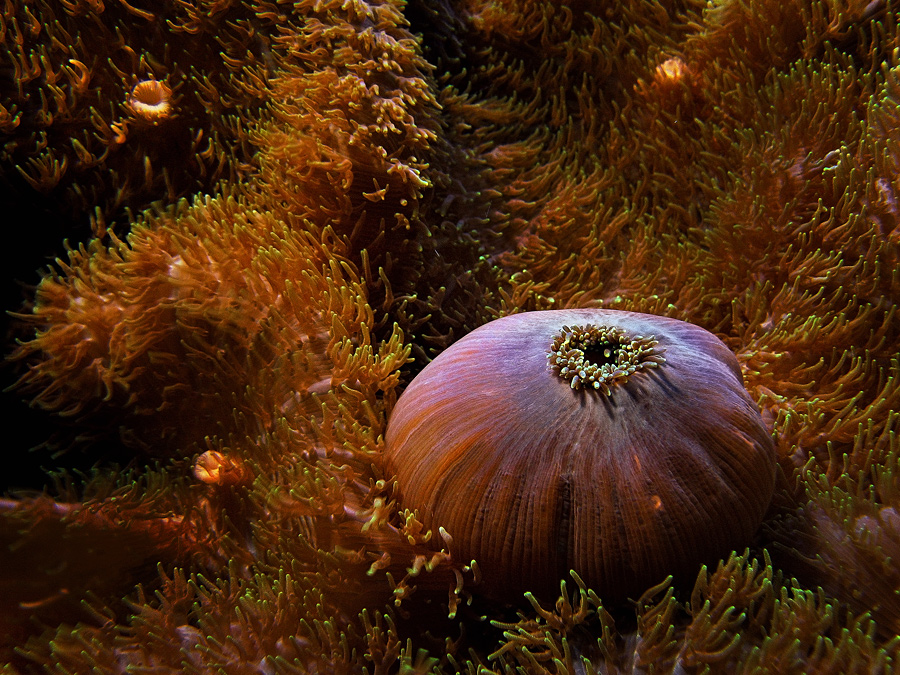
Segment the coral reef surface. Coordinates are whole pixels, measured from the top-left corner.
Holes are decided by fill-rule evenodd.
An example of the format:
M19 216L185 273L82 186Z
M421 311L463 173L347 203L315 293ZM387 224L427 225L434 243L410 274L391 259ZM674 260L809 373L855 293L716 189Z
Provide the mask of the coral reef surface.
M491 0L4 0L0 7L0 176L10 276L30 285L24 307L8 289L7 417L37 437L35 450L8 440L5 495L0 501L0 662L3 673L415 673L572 673L667 672L890 673L900 667L900 8L889 0ZM571 308L621 309L680 319L711 331L731 349L774 444L778 462L774 500L748 547L684 574L664 578L624 602L605 598L572 573L550 597L522 590L518 604L490 600L477 562L455 555L453 530L429 528L403 503L384 462L386 427L397 397L423 366L462 336L495 318L524 311ZM47 470L17 473L20 456Z

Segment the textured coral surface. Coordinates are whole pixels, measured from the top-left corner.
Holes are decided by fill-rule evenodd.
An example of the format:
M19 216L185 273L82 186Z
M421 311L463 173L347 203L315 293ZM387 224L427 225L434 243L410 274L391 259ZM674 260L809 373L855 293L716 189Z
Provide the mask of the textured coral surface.
M596 672L895 672L900 666L900 177L900 9L888 0L553 1L549 0L258 0L5 0L0 9L0 187L13 216L7 254L38 268L50 246L59 256L16 312L6 381L35 408L45 478L8 471L0 518L0 673L21 673ZM556 599L523 594L518 606L491 602L479 594L479 565L454 556L453 532L429 531L400 501L382 463L387 418L402 389L429 360L464 334L494 318L526 310L576 307L624 309L683 319L715 333L736 353L747 389L772 433L779 461L775 500L748 548L683 578L663 579L626 603L607 603L573 574ZM148 114L135 87L150 80L166 85L169 108ZM6 441L9 468L29 449Z

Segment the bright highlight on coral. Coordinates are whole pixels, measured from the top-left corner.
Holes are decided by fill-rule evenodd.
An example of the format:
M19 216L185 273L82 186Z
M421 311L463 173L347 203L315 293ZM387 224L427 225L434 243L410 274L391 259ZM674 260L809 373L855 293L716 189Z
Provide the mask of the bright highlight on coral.
M680 57L673 57L668 59L659 65L656 70L656 76L657 80L666 80L672 82L676 82L681 80L685 76L687 69L685 62Z

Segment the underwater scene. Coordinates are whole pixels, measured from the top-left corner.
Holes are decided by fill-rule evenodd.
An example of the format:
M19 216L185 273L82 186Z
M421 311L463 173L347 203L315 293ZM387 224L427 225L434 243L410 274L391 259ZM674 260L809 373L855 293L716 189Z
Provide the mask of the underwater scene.
M900 5L890 0L4 0L0 5L0 201L5 234L3 407L8 429L0 498L0 674L286 674L900 673Z

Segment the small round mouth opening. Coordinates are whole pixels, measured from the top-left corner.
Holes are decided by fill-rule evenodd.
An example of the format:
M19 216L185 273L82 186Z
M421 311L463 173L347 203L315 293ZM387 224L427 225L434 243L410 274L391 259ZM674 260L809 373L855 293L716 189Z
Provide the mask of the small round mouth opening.
M619 344L611 342L604 342L597 344L588 346L581 351L583 351L586 362L598 366L602 366L607 365L611 366L617 363L619 352Z
M558 376L568 381L573 390L587 389L610 395L613 387L625 384L631 376L643 370L655 368L664 363L663 350L654 336L631 335L619 327L588 324L583 326L565 326L554 336L547 354L549 365Z

